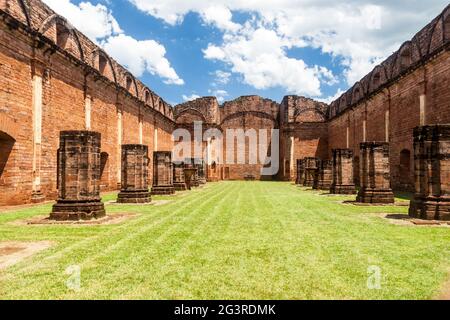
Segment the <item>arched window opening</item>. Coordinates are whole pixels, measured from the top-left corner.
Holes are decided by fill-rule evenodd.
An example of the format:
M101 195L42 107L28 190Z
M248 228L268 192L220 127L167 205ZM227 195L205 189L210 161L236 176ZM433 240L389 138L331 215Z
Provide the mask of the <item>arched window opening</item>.
M145 104L148 105L150 104L150 93L147 91L145 91L144 100L145 98Z
M105 75L107 64L108 63L106 58L103 55L99 55L99 72L103 75Z
M108 158L109 160L109 154L106 152L101 152L100 157L100 175L101 187L104 188L108 186L109 184L109 176L107 168Z
M403 51L400 56L400 66L402 70L406 69L407 68L411 65L411 53L409 49L407 49Z
M60 48L65 49L66 49L70 35L70 32L67 27L60 23L57 23L56 26L56 43Z
M0 185L4 184L4 180L6 172L7 164L10 159L11 154L15 143L15 141L12 137L5 133L1 131L0 132Z
M411 183L411 175L412 177L411 168L411 153L409 150L405 149L401 151L400 155L399 176L401 185L402 183L402 188L404 189L408 189L408 188Z
M354 171L354 182L357 187L359 187L361 186L360 171L360 159L357 155L355 158L354 156L354 163L353 167Z

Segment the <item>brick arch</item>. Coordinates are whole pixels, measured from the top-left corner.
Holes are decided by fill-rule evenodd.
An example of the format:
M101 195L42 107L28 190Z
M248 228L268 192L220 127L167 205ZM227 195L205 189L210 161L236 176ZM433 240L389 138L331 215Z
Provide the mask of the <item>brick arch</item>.
M384 84L388 79L386 67L383 65L377 65L371 73L370 77L369 90L370 91L374 91ZM375 78L378 74L380 77L379 82L377 85L375 82Z
M125 72L123 78L123 82L122 86L128 90L128 87L127 82L129 78L131 81L131 85L130 89L133 88L134 90L134 95L133 93L129 91L130 93L131 94L136 97L139 98L139 92L136 80L132 74L128 72Z
M427 44L427 54L429 54L431 53L431 49L434 36L434 35L439 24L442 20L443 12L439 17L432 22L431 32L429 32ZM442 28L444 27L442 24Z
M153 105L152 101L152 97L150 89L146 87L144 87L141 92L141 97L144 104L149 106Z
M8 2L14 2L18 3L20 9L25 18L26 21L25 22L27 26L31 28L32 27L31 22L30 5L29 5L27 0L5 0L5 2L8 8Z
M13 139L19 135L20 130L20 126L9 117L1 113L0 114L0 130L9 136Z
M442 15L443 33L443 42L450 41L450 4L444 11L444 12Z
M355 104L359 101L364 97L364 90L360 82L358 82L357 81L351 90L351 104ZM356 95L358 92L358 97L356 97Z
M114 79L110 79L116 84L117 84L117 76L116 71L114 68L114 66L110 57L104 51L99 48L96 48L91 54L91 64L93 67L98 69L96 65L96 59L100 56L101 56L106 59L108 66L110 67L113 78Z
M307 113L312 112L319 116L321 119L316 120L319 121L325 121L326 119L326 112L322 111L319 107L315 106L316 107L312 107L301 109L296 109L294 113L295 121L295 123L300 123L303 121L299 121L299 118L303 115Z
M194 114L200 116L200 117L205 124L207 122L206 117L199 111L194 108L188 108L178 113L175 117L175 121L181 117L182 115L189 114Z
M79 59L83 61L85 61L85 56L78 34L72 25L63 17L57 14L53 14L44 20L44 21L41 25L38 30L39 33L43 34L54 24L60 23L62 25L68 30L71 37L75 43L77 49L79 54Z
M221 126L226 122L233 119L243 117L247 115L250 115L270 120L275 124L277 123L277 120L271 115L267 113L259 111L241 111L243 112L239 112L231 114L224 118L220 124Z

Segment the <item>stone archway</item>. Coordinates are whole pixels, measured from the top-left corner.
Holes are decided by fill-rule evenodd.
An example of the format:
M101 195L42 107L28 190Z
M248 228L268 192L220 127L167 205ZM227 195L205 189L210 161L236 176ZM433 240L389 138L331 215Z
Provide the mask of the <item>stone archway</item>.
M8 162L11 160L11 154L15 143L15 139L6 133L2 131L0 131L0 186L5 184L5 179Z

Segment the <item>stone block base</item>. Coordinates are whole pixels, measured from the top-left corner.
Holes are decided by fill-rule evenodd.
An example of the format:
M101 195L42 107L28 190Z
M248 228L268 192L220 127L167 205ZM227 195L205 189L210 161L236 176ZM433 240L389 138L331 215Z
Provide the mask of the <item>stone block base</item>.
M206 184L207 182L207 180L202 178L201 177L198 181L199 184L202 185Z
M152 190L151 194L154 195L171 195L175 193L175 189L174 186L155 186L157 187L153 187Z
M410 217L415 218L427 220L431 220L450 221L450 198L436 198L430 197L422 199L418 198L411 201L409 212Z
M45 197L40 191L38 192L34 192L32 193L31 202L35 204L41 203L45 201Z
M331 186L331 182L323 181L318 181L320 182L315 182L313 186L313 189L320 190L330 190Z
M151 201L151 196L150 192L133 192L121 191L118 196L117 203L122 203L127 204L125 203L135 204L150 203Z
M333 194L354 195L355 193L356 195L356 189L355 185L332 185L330 189L330 193Z
M207 179L207 182L219 182L219 179L216 177L211 177Z
M187 190L187 186L186 183L180 183L182 182L178 183L176 182L175 181L174 186L175 191L183 191Z
M394 195L392 190L388 190L366 189L361 189L357 197L357 202L364 203L386 204L395 203Z
M106 213L103 202L98 201L93 202L59 202L53 206L53 210L50 216L50 220L63 221L72 221L87 220L98 219L104 217Z

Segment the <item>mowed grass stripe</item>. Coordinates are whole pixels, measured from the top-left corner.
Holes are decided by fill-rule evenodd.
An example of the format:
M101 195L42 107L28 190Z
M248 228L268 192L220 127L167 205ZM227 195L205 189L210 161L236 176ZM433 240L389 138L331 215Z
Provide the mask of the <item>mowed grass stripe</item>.
M92 227L44 227L14 226L0 222L0 230L5 230L7 235L0 234L0 241L6 239L51 240L59 242L59 246L0 273L0 299L19 298L66 298L201 299L427 299L436 296L447 277L450 266L450 233L448 228L397 226L380 217L380 213L407 212L407 207L360 207L345 205L337 202L350 197L321 196L314 192L299 188L289 183L269 182L221 182L181 196L169 197L173 202L160 207L108 206L108 210L116 212L140 212L142 216L119 225ZM71 264L82 265L82 291L76 292L66 289L64 269ZM382 273L382 290L371 290L367 287L368 269L370 265L380 266ZM21 211L2 221L13 221L12 217L33 216L33 212Z

